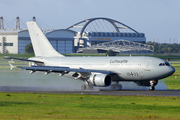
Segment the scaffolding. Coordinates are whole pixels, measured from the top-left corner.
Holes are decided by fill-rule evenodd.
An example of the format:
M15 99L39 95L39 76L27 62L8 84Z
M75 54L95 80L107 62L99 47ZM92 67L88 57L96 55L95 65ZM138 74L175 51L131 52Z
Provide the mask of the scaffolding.
M153 53L154 51L154 46L141 43L135 42L124 40L120 39L122 40L119 40L108 42L92 45L93 46L83 48L79 48L78 53L80 53L84 51L85 50L98 50L107 52L105 51L109 50L112 50L117 53L121 54L132 53L137 54L142 53L140 54L145 53Z

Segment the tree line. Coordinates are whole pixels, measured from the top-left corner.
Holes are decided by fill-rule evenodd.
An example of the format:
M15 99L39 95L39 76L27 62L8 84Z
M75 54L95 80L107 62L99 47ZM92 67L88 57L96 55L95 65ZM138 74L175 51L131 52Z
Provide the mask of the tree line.
M180 53L180 44L175 43L173 44L164 43L160 43L148 41L146 44L151 45L155 46L154 47L154 53L163 53L161 54L166 53Z
M151 45L155 46L154 47L154 53L162 53L160 54L169 53L180 53L180 44L175 43L173 44L164 43L160 43L148 41L146 44ZM31 43L25 46L25 53L34 53L34 51ZM111 50L108 50L106 53L106 55L113 56L116 54Z

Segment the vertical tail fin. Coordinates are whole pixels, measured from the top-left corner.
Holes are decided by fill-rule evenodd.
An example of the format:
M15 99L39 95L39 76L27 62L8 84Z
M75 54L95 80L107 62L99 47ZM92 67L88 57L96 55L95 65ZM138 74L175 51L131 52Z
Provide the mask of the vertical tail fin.
M64 57L64 56L60 54L55 50L46 37L43 33L41 29L39 27L36 22L27 22L27 25L29 33L33 47L35 54L36 58L37 56L52 57Z

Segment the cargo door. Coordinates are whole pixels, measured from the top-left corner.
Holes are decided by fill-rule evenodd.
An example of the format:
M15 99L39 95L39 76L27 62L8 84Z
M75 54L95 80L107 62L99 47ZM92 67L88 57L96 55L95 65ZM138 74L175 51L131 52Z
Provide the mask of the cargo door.
M150 71L151 70L151 66L152 60L147 60L145 66L144 70L146 71Z

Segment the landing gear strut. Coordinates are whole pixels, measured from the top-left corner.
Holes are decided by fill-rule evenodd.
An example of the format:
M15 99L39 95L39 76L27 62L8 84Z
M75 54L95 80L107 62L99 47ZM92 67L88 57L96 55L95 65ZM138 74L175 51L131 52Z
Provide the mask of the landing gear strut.
M115 82L117 83L113 84L110 86L111 90L121 90L122 89L122 85L120 84L118 83L120 82Z
M82 90L92 90L93 89L93 85L91 85L88 81L84 81L87 83L85 85L84 83L81 87Z

